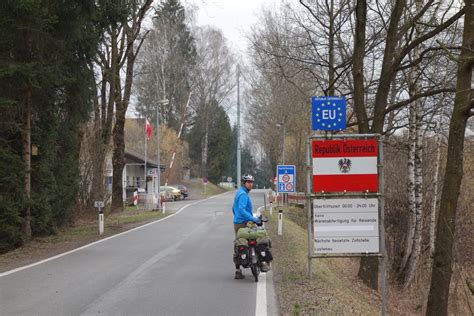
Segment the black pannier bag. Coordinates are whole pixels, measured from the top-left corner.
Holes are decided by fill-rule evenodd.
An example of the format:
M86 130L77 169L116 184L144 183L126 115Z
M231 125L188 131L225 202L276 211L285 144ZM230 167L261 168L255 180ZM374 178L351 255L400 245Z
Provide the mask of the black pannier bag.
M246 267L249 265L250 261L249 248L245 246L240 246L236 249L237 251L237 256L235 259L235 263L240 265Z
M256 248L257 255L259 259L261 262L266 261L264 262L269 262L273 260L273 257L271 253L270 249L267 244L258 244Z
M246 267L248 266L250 262L250 258L249 249L247 245L247 241L246 239L238 238L235 242L234 263Z

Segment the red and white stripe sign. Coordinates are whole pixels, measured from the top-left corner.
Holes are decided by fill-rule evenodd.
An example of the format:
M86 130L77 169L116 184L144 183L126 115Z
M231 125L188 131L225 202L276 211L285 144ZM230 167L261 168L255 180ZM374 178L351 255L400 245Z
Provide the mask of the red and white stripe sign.
M376 139L358 140L349 140L312 140L312 147L313 179L313 192L357 192L361 191L378 192L378 172L377 168L378 154L378 144Z

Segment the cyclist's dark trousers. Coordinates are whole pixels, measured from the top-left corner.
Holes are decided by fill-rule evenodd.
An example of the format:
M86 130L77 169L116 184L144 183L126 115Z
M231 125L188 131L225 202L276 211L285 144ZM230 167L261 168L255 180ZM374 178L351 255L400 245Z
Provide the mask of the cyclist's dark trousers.
M240 228L244 228L247 227L247 223L245 222L246 223L234 224L235 237L237 237L237 233ZM235 259L237 255L236 250L234 247L234 257ZM239 269L240 267L240 265L236 264L235 263L236 269Z
M234 224L235 237L237 237L237 233L240 228L244 228L247 227L247 223L245 222L246 223Z

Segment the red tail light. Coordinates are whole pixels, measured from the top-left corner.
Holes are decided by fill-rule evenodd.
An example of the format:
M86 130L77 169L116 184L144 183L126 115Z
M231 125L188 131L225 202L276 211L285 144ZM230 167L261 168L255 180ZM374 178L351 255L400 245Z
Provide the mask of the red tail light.
M258 243L254 240L250 240L249 242L248 240L248 245L255 245Z

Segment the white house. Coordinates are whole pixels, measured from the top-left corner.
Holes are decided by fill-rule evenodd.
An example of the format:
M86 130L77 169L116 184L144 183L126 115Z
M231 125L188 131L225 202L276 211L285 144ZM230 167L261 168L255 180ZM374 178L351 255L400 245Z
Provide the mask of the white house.
M124 157L125 163L123 171L123 179L124 183L123 188L123 194L124 200L132 197L134 192L136 191L144 193L154 193L155 196L158 196L157 163L155 162L147 160L146 165L146 171L148 176L145 179L145 160L142 155L126 150ZM166 168L164 165L161 165L160 168L162 176Z

